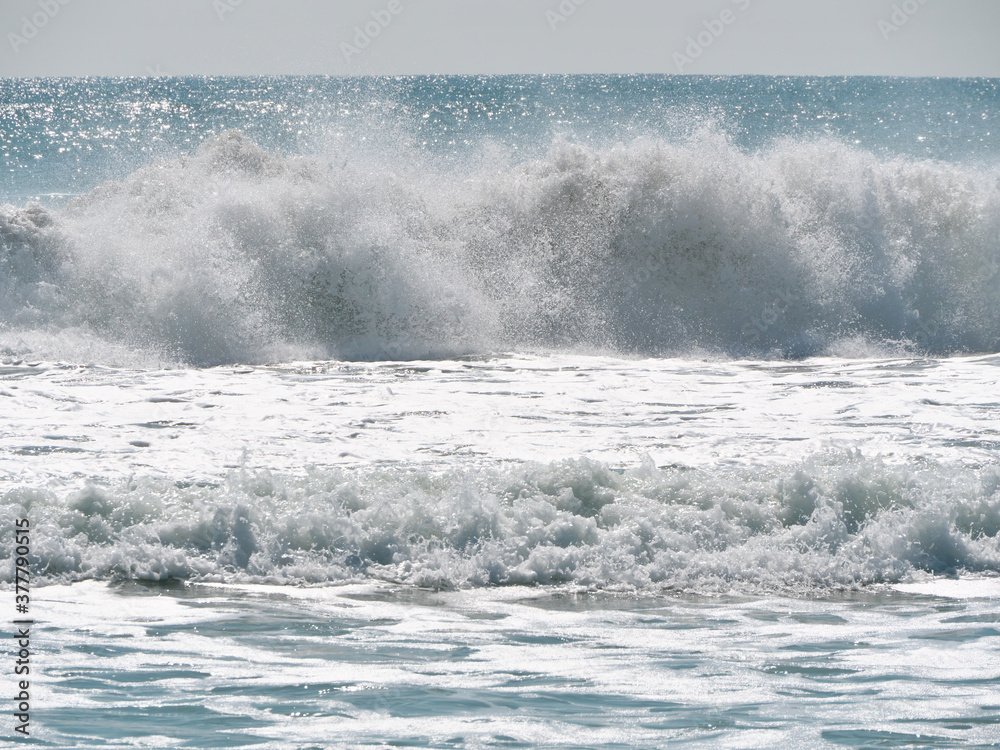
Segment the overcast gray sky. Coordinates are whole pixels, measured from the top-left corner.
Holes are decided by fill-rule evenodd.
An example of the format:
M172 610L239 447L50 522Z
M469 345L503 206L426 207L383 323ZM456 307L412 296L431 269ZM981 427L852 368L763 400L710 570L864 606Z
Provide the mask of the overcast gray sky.
M634 73L969 76L1000 77L1000 0L0 0L0 76L252 74Z

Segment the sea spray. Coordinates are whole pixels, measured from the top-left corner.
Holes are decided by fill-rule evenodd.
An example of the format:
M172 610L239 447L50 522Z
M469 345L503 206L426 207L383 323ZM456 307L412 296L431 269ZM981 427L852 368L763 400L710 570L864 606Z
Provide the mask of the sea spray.
M400 170L385 162L353 166L264 151L239 132L228 131L204 144L192 157L158 161L70 202L64 209L5 206L0 213L0 343L10 355L73 359L73 336L196 365L278 361L292 352L313 358L398 359L519 350L599 349L631 354L668 355L703 349L731 356L805 356L843 350L846 341L885 351L992 352L1000 348L1000 289L994 267L1000 244L1000 182L994 170L900 157L886 159L830 139L782 140L763 151L748 154L711 126L678 143L645 138L604 150L556 139L546 156L459 179L417 154Z

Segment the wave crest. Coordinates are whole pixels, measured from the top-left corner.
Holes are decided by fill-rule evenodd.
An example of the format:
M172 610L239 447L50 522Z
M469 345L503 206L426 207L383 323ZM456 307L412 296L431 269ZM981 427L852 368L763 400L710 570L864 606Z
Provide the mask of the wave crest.
M941 353L1000 350L1000 178L995 170L900 158L885 160L833 140L783 141L760 153L745 153L711 127L680 143L643 139L603 150L557 140L545 158L502 167L490 160L472 175L442 169L414 152L373 155L284 156L265 152L235 130L212 139L190 157L155 162L119 182L107 183L60 210L3 207L0 217L0 352L74 360L73 341L89 341L198 365L305 358L403 359L516 350L567 348L659 355L705 350L732 356L801 356L842 351L845 346Z
M89 486L73 492L14 489L0 497L9 519L30 508L36 530L32 549L45 580L181 578L276 583L330 582L372 579L443 588L520 584L571 584L603 589L720 591L817 590L897 582L927 573L1000 572L1000 475L994 465L977 470L951 464L920 469L896 468L854 454L813 457L799 465L772 468L658 469L649 461L620 473L586 458L517 468L473 468L438 474L405 468L362 471L317 470L303 477L280 476L266 471L234 472L218 486L186 486L161 480L133 479L116 486Z

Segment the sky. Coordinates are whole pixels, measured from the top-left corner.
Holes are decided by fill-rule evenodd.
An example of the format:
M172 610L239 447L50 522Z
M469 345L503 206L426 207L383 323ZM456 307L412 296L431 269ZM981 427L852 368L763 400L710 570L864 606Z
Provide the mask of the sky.
M541 73L614 73L962 76L1000 77L1000 0L0 0L0 77L53 76L236 75L285 74L374 75Z

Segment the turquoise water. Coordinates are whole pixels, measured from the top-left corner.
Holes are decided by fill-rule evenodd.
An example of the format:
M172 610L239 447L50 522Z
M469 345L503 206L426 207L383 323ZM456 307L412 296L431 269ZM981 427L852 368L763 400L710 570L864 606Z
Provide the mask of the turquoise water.
M992 747L1000 743L995 653L989 646L999 635L995 584L983 598L953 598L886 590L792 599L779 597L642 597L540 590L448 593L380 586L309 589L123 584L46 589L46 612L65 623L44 628L45 708L38 714L47 746L332 747L500 747L591 748L650 747Z
M266 149L292 153L329 151L331 139L341 138L351 147L364 138L394 142L444 158L463 159L486 138L535 157L542 154L554 136L604 146L644 136L679 137L711 122L726 132L743 149L763 148L777 139L828 136L879 154L950 160L994 160L1000 128L1000 91L994 79L807 78L664 76L497 76L370 79L304 78L0 79L1 164L0 199L17 202L30 198L84 193L107 179L119 178L155 158L191 153L199 143L228 129L240 129Z

